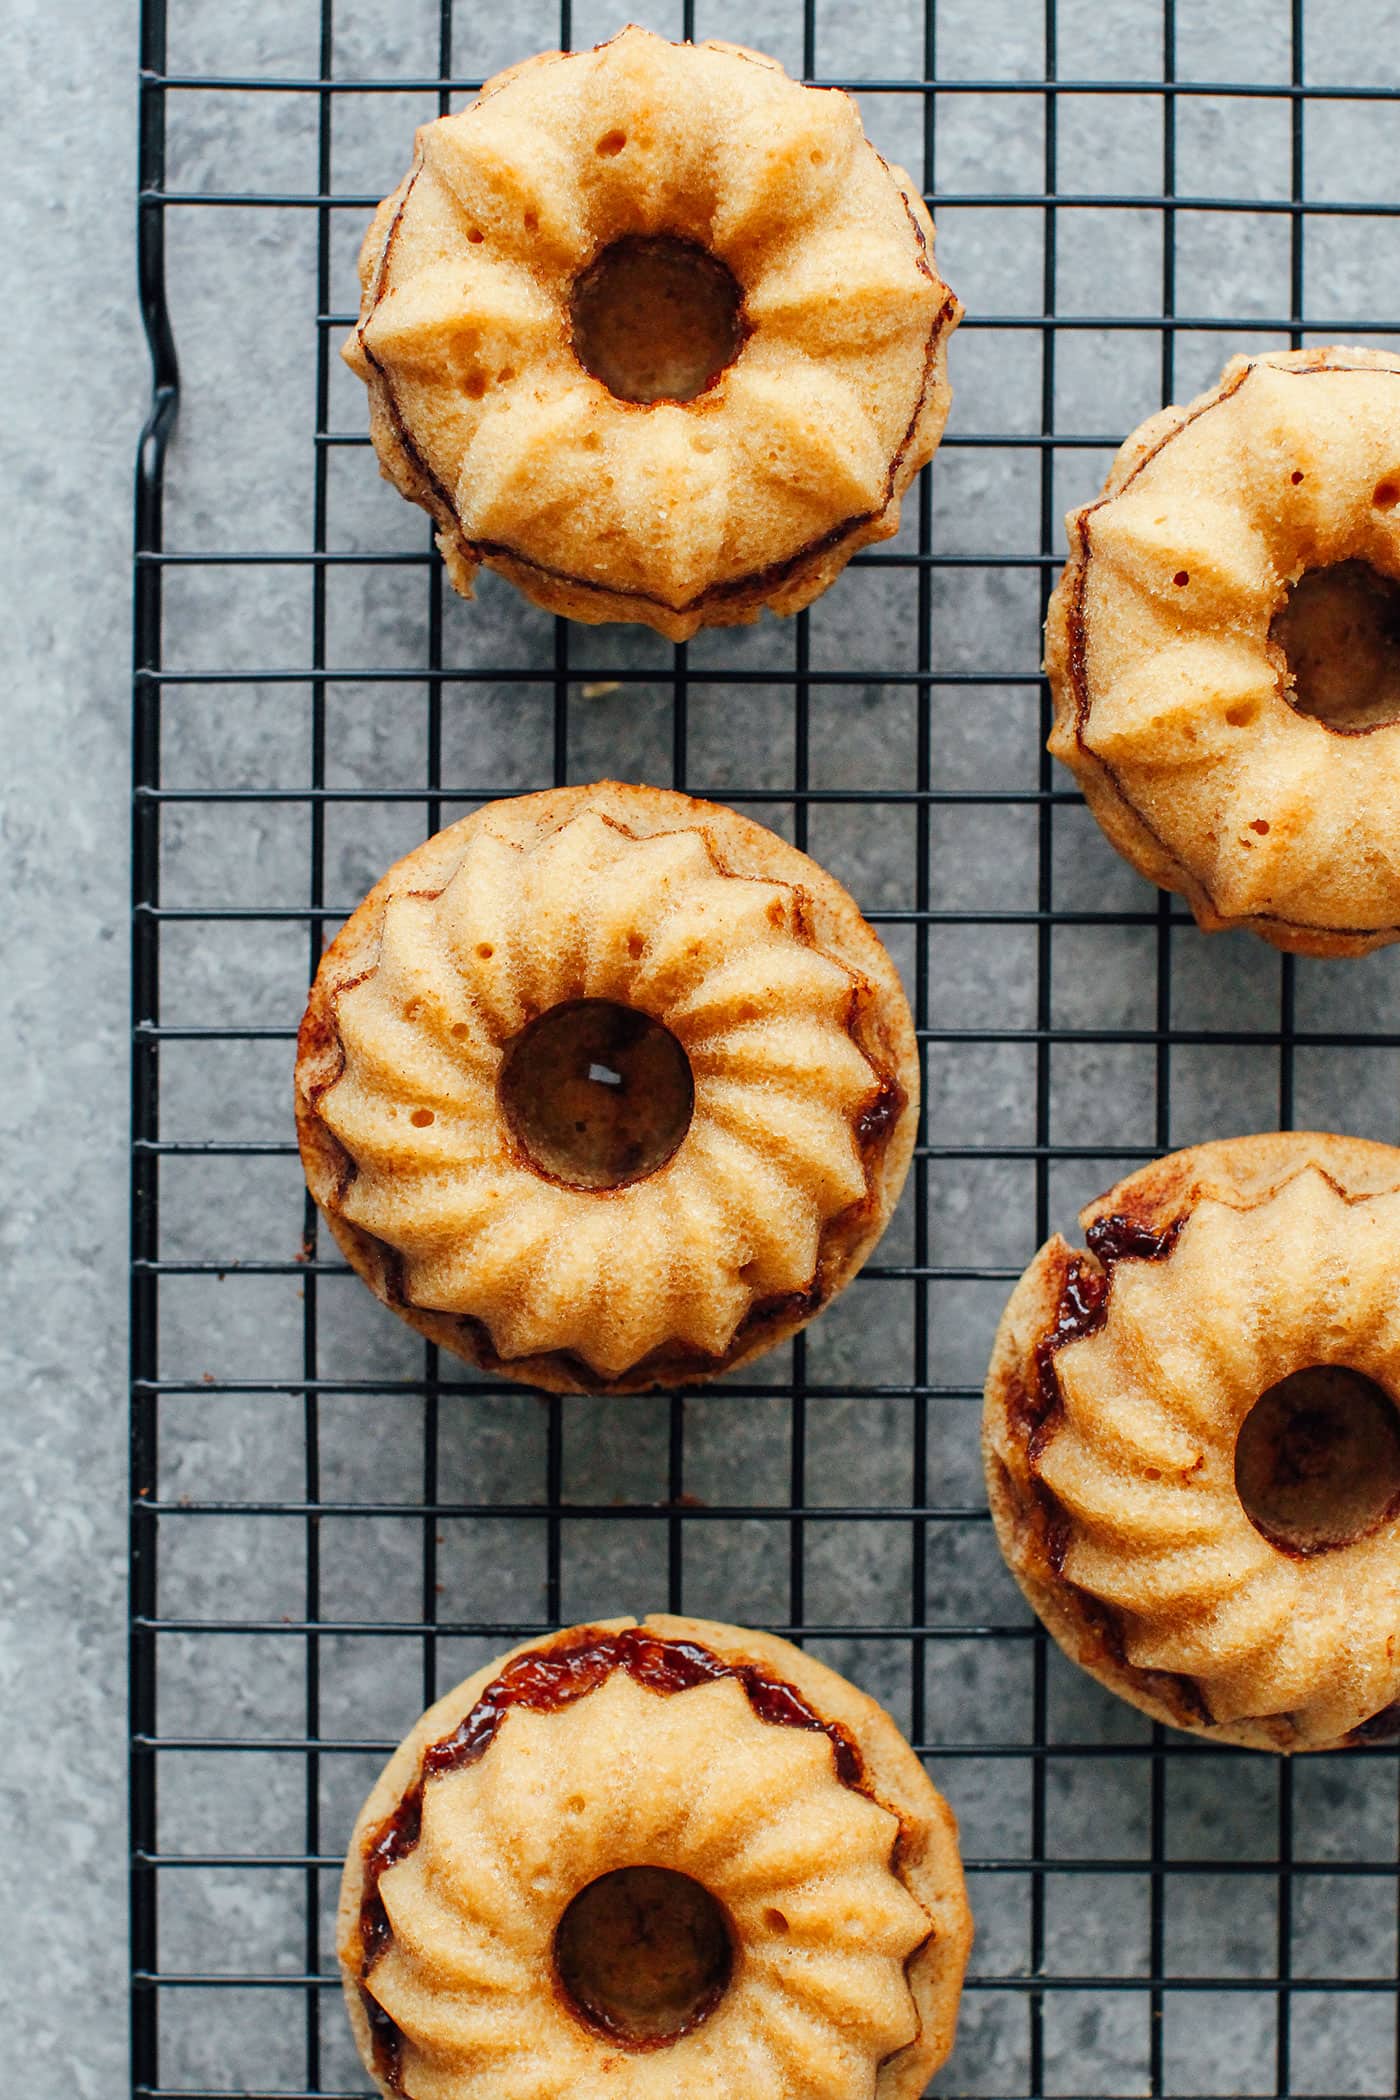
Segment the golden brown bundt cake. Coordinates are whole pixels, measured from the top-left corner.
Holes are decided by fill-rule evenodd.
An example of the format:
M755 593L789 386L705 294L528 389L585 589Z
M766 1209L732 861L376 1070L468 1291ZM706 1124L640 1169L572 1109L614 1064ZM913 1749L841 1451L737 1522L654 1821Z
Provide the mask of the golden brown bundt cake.
M1087 1252L1052 1237L1018 1283L999 1328L985 1393L984 1446L991 1506L1003 1552L1030 1602L1069 1656L1152 1717L1227 1742L1282 1751L1340 1747L1400 1736L1400 1298L1400 1150L1352 1138L1285 1132L1210 1143L1150 1163L1084 1210Z
M869 145L850 97L795 84L774 61L731 44L675 44L633 26L592 52L542 54L494 78L468 110L420 128L411 173L378 210L361 252L362 311L344 356L369 386L372 435L384 473L433 516L453 584L467 596L484 561L547 609L584 621L644 621L672 639L809 605L860 547L897 531L902 494L936 448L947 416L946 343L961 310L933 266L933 227L916 188Z
M296 1080L299 1135L309 1186L346 1256L377 1294L423 1333L472 1362L556 1390L626 1390L713 1376L788 1337L851 1279L883 1232L906 1176L917 1118L919 1056L907 1004L891 960L841 885L776 835L732 811L669 791L599 782L490 804L431 839L388 872L324 955L301 1029Z
M700 1620L658 1616L571 1628L490 1663L425 1714L383 1772L356 1822L342 1882L338 1952L359 2053L383 2094L435 2100L913 2100L950 2050L971 1929L953 1817L887 1713L826 1666L772 1636Z
M1050 603L1045 659L1056 702L1050 749L1072 769L1109 840L1149 879L1184 894L1203 929L1245 925L1279 947L1316 955L1356 955L1400 937L1400 354L1364 349L1311 349L1234 358L1210 393L1154 416L1126 441L1099 499L1068 516L1070 559Z

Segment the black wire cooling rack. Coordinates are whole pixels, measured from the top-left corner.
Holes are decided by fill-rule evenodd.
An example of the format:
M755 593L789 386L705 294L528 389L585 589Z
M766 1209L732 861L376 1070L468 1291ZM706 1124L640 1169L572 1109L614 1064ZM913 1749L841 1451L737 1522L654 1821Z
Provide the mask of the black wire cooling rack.
M360 2096L368 2087L348 2049L334 1974L333 1895L349 1818L374 1769L426 1702L512 1638L612 1608L765 1618L888 1697L960 1812L979 1937L945 2094L1397 2094L1397 1771L1394 1751L1297 1764L1230 1754L1147 1725L1068 1669L1000 1585L975 1459L978 1356L1011 1278L1052 1225L1134 1163L1196 1136L1317 1118L1392 1139L1399 1011L1388 965L1295 966L1245 939L1208 950L1180 911L1117 867L1045 754L1037 630L1061 552L1060 509L1097 484L1109 448L1156 403L1205 383L1230 347L1400 336L1395 195L1349 189L1397 96L1385 83L1385 7L1373 52L1355 41L1357 9L1263 7L1256 79L1198 76L1202 9L929 4L912 63L856 85L875 136L887 109L920 152L949 277L966 296L959 404L999 344L1020 372L1015 418L962 405L890 548L862 557L822 606L851 609L870 580L899 592L887 653L859 669L817 639L822 610L674 649L539 619L505 593L455 608L419 524L385 545L337 526L345 463L372 472L358 409L336 417L344 264L378 192L337 172L338 127L375 106L405 154L412 120L463 104L483 10L431 0L430 63L377 58L365 0L305 0L302 57L240 60L236 17L210 60L182 62L203 0L144 0L140 99L140 291L155 367L136 483L131 1382L131 1925L134 2095ZM365 885L337 873L363 832L364 876L492 793L586 777L600 687L664 722L651 777L754 808L821 856L836 836L898 863L870 909L906 969L930 1073L906 1219L837 1312L757 1370L710 1393L626 1406L525 1395L443 1364L371 1305L325 1246L290 1141L290 1062L300 999L327 938ZM303 523L247 543L244 455L278 385L248 395L252 419L197 417L171 450L179 396L170 257L192 271L232 211L250 230L226 311L293 305L300 378L271 445ZM1181 128L1268 106L1280 179L1245 195L1178 183ZM687 1L655 26L764 41L821 81L842 9L772 1L722 22ZM1280 292L1215 294L1180 306L1182 241L1247 216ZM336 654L337 589L373 571L422 617L398 651ZM1023 301L980 309L958 271L958 227L994 222L1031 262ZM1157 171L1118 193L1086 183L1081 117L1147 128ZM1037 166L1012 184L938 181L940 135L982 124L999 169L1009 119ZM870 706L905 729L904 758L831 780L831 725ZM1085 424L1060 385L1087 338L1105 376L1136 358L1137 404ZM412 744L412 778L389 756L355 785L339 763L347 693ZM710 709L759 710L769 752L756 784L713 765ZM503 779L457 734L455 710L495 707L515 721L527 758ZM203 509L192 498L166 545L170 477L187 443L214 457L235 495ZM1318 230L1362 221L1363 259L1344 289L1308 301ZM995 771L944 739L978 707L1000 710L1021 771ZM976 475L1005 467L1025 533L979 544ZM1151 259L1148 309L1114 304L1116 229ZM600 26L564 1L521 28L508 57ZM987 1000L962 1008L944 991L953 953L986 953ZM1017 894L968 887L977 834L1025 880ZM1127 969L1133 1000L1087 1016L1066 989ZM1349 21L1363 68L1379 53L1379 80L1335 80L1332 25ZM217 105L239 151L199 161L202 113ZM236 634L247 571L272 593L267 620ZM1002 43L996 62L963 62L968 26L984 16ZM283 280L264 229L292 227L302 277ZM496 1579L520 1538L538 1560L528 1582ZM946 531L939 479L966 493L962 531ZM1016 1230L979 1239L978 1219L1014 1212ZM1097 265L1077 229L1095 213L1105 252ZM580 1588L599 1538L618 1551Z

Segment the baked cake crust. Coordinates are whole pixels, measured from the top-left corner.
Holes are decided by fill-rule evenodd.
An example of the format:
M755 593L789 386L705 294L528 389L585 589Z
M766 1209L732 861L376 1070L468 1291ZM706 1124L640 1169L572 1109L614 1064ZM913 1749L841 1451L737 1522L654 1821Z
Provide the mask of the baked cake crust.
M634 26L590 53L544 53L495 77L470 109L420 128L411 173L377 211L361 251L361 316L343 354L370 389L371 434L384 474L433 516L452 583L467 597L480 564L496 567L538 604L579 621L643 621L672 639L809 605L859 548L898 530L902 494L936 449L949 409L945 346L961 310L933 265L933 227L916 187L869 146L851 97L798 85L765 56L728 43L674 44ZM577 361L570 341L571 285L613 241L662 237L698 244L728 268L742 292L742 348L695 400L620 401Z
M620 2095L703 2092L715 2100L783 2100L797 2090L815 2100L914 2100L950 2051L972 1931L953 1815L889 1715L848 1681L784 1640L688 1616L652 1615L640 1624L642 1639L693 1645L725 1665L788 1687L836 1741L755 1720L733 1682L661 1694L636 1688L617 1670L575 1704L554 1713L508 1715L472 1772L430 1781L432 1788L468 1784L433 1820L435 1889L453 1902L452 1839L510 1862L511 1974L486 2024L512 2051L512 2093L543 2100L592 2089L595 2075ZM633 2054L609 2047L559 2011L548 1955L549 1932L577 1884L633 1862L630 1843L652 1864L691 1867L728 1907L741 1939L731 1998L744 1990L748 1938L760 1996L725 2007L673 2049ZM357 1819L342 1880L337 1941L349 2015L362 2059L387 2100L397 2091L371 2028L365 1950L366 1857L423 1772L425 1751L450 1739L514 1660L628 1634L639 1622L618 1617L528 1643L489 1663L426 1712L383 1770ZM494 2048L454 2063L450 2007L442 2019L449 2040L427 2063L411 2044L402 2059L411 2095L425 2072L436 2100L492 2100L501 2092ZM423 1928L407 1966L380 1972L385 1995L433 2020L434 1988L452 1993L454 1978L432 1972L433 1933ZM470 1892L460 1921L489 1957L491 1897ZM680 1795L629 1795L634 1746L642 1744L649 1778L679 1781ZM400 1868L391 1911L414 1928L414 1874ZM514 1800L528 1800L533 1839L520 1850L504 1821ZM569 1795L566 1843L550 1817L549 1800L560 1787ZM783 1885L788 1909L776 1943L764 1917ZM483 1992L476 1986L465 2016L481 2024ZM541 1890L519 1886L537 1861ZM522 2007L531 2016L513 2047L511 2037Z
M1225 1742L1277 1751L1335 1748L1400 1734L1400 1505L1355 1539L1322 1552L1291 1550L1250 1521L1236 1485L1236 1437L1258 1398L1277 1383L1313 1366L1344 1365L1395 1398L1400 1391L1400 1314L1394 1284L1400 1250L1400 1149L1319 1133L1278 1133L1209 1143L1150 1163L1082 1211L1088 1252L1052 1237L1018 1283L999 1326L985 1391L984 1456L992 1512L1003 1554L1032 1606L1070 1658L1152 1718Z
M1099 499L1067 515L1070 557L1048 608L1045 666L1056 703L1050 750L1071 768L1108 839L1148 880L1183 893L1203 930L1244 925L1279 948L1317 955L1359 955L1400 937L1400 722L1340 730L1289 705L1289 667L1270 627L1303 572L1355 561L1400 580L1400 353L1334 346L1232 359L1213 390L1150 418L1124 443Z
M428 841L388 871L323 956L300 1032L296 1078L298 1131L309 1187L347 1259L381 1299L427 1337L480 1367L560 1391L626 1391L709 1378L770 1348L810 1320L858 1271L888 1223L911 1160L919 1097L918 1051L907 1002L891 959L842 886L798 850L740 814L671 791L603 782L491 803ZM678 1150L655 1170L620 1188L562 1187L522 1157L497 1090L505 1047L542 1012L592 998L653 1015L683 1046L695 1079L694 1113Z

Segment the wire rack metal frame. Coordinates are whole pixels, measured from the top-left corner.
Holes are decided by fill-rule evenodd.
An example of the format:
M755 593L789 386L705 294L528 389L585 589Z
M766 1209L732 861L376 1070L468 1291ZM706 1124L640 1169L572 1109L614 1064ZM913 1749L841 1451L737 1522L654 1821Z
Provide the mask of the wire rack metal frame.
M1201 1747L1156 1727L1146 1742L1082 1746L1051 1741L1045 1638L1039 1627L941 1626L931 1619L925 1540L928 1523L985 1519L985 1510L930 1500L929 1406L970 1389L939 1383L925 1285L936 1278L1011 1283L1009 1268L935 1266L930 1255L927 1182L937 1160L1024 1160L1033 1176L1036 1240L1050 1228L1050 1170L1075 1156L1137 1161L1169 1148L1172 1054L1180 1045L1245 1044L1277 1051L1277 1123L1293 1123L1295 1053L1303 1046L1400 1047L1400 1034L1296 1028L1293 961L1279 958L1277 1024L1268 1030L1182 1029L1172 1022L1171 933L1185 918L1165 895L1132 911L1058 910L1052 888L1052 811L1080 800L1043 752L1034 788L965 791L937 784L931 738L930 685L991 683L993 673L935 671L930 644L934 571L968 565L1036 572L1041 616L1063 551L1052 474L1057 451L1114 444L1118 437L1056 430L1055 347L1064 330L1151 330L1160 342L1161 400L1174 399L1176 338L1183 331L1275 333L1298 345L1306 332L1304 230L1317 215L1387 215L1386 206L1308 196L1303 121L1309 103L1395 101L1395 90L1306 81L1303 0L1291 0L1291 78L1264 82L1178 80L1174 0L1163 0L1161 77L1119 81L1059 77L1055 0L1026 11L1044 45L1042 78L940 79L936 0L928 0L921 76L822 83L922 98L926 166L932 170L937 97L1016 94L1040 99L1044 131L1043 187L1036 193L961 192L929 201L1041 213L1042 312L969 315L965 327L1032 330L1042 343L1039 431L949 435L948 447L1014 446L1039 454L1039 550L1001 558L941 552L934 546L927 475L917 489L918 551L864 554L859 564L916 569L918 665L878 675L918 694L916 777L903 789L823 789L809 781L809 707L812 690L870 676L813 667L806 615L793 622L791 670L743 672L792 692L791 786L721 795L726 801L789 804L799 846L816 804L864 801L914 810L913 907L870 914L880 924L1024 924L1035 932L1035 1023L1020 1029L939 1028L931 1008L927 940L916 939L914 1007L921 1044L1021 1041L1035 1055L1033 1140L1001 1147L931 1143L921 1128L916 1158L913 1261L873 1263L866 1274L913 1286L912 1366L908 1385L818 1386L799 1336L783 1396L790 1418L789 1500L772 1506L686 1506L684 1407L670 1399L668 1497L661 1505L586 1505L564 1499L561 1402L551 1396L540 1499L520 1505L442 1501L437 1476L439 1365L429 1345L420 1378L401 1385L424 1402L426 1452L419 1504L342 1502L321 1495L317 1414L324 1395L383 1390L319 1373L317 1284L343 1267L318 1248L315 1207L306 1199L307 1260L240 1262L241 1269L304 1279L302 1377L295 1381L219 1380L222 1394L291 1393L304 1410L305 1474L301 1500L163 1504L157 1463L162 1398L192 1388L160 1377L157 1341L163 1280L220 1265L161 1259L158 1228L161 1159L175 1154L252 1157L290 1144L161 1139L158 1082L162 1044L192 1038L291 1038L292 1028L162 1026L158 991L163 927L250 917L305 926L307 974L315 974L325 931L354 901L325 896L325 817L332 803L361 799L422 805L425 835L438 828L443 803L519 790L442 779L442 692L447 679L540 680L538 671L444 666L442 568L431 553L341 553L328 548L328 461L352 437L329 428L329 362L347 315L332 311L331 216L378 202L333 187L332 124L336 95L425 91L442 111L479 83L453 74L453 0L440 0L439 71L418 78L336 79L332 0L320 0L320 63L311 78L167 71L167 0L142 0L139 124L139 285L154 384L136 470L133 724L130 1585L131 2092L141 2100L173 2094L160 2075L159 2007L163 1991L237 1983L286 1992L303 2003L305 2100L354 2100L322 2083L321 2001L339 1986L319 1922L323 1887L340 1865L325 1849L317 1778L323 1758L373 1747L323 1735L318 1710L318 1645L328 1632L420 1638L424 1703L437 1696L437 1643L445 1634L514 1639L560 1622L564 1522L598 1516L664 1526L667 1609L683 1609L683 1528L721 1518L762 1518L788 1526L789 1635L907 1641L911 1657L912 1739L927 1748L923 1658L929 1643L950 1634L1033 1643L1032 1725L1028 1738L937 1745L937 1759L1017 1757L1032 1765L1028 1855L970 1862L981 1874L1024 1873L1029 1883L1029 1957L1023 1974L974 1974L969 1989L1020 1993L1028 2017L1027 2094L1046 2090L1046 2003L1055 1992L1133 1990L1148 2004L1146 2092L1167 2092L1162 2013L1174 1990L1271 1992L1278 2011L1269 2091L1293 2093L1290 2000L1306 1992L1397 1992L1390 1979L1293 1976L1290 1933L1296 1882L1321 1865L1294 1856L1292 1768L1280 1766L1275 1857L1256 1861L1172 1861L1167 1846L1167 1769ZM318 234L313 546L296 552L166 550L162 533L163 476L180 381L165 288L165 229L170 210L290 206L314 214ZM157 1704L160 1643L171 1632L211 1640L227 1632L276 1634L304 1644L304 1733L260 1736L251 1747L299 1754L306 1765L303 1849L255 1861L159 1851L156 1774L162 1750L246 1750L243 1739L162 1735ZM336 679L415 683L427 691L427 777L421 787L366 790L327 785L327 574L334 566L359 561L422 567L428 596L428 660L404 669L336 668ZM305 1878L305 1961L299 1974L188 1975L162 1968L157 1927L160 1878L170 1870L249 1863L296 1870ZM161 647L165 575L184 565L291 564L311 572L311 668L166 672ZM310 769L304 788L182 787L161 778L162 693L171 675L183 685L292 682L310 688ZM170 802L292 801L308 806L311 848L305 899L269 908L187 906L161 895L161 813ZM304 1520L306 1579L302 1621L192 1620L161 1615L156 1548L163 1521L269 1512ZM165 183L168 99L215 90L306 96L318 112L316 190L207 193ZM1280 215L1290 222L1289 311L1247 320L1177 312L1174 223L1183 209ZM1173 1975L1166 1955L1164 1885L1181 1864L1263 1876L1277 1891L1276 1965L1270 1977ZM481 1515L528 1515L547 1526L545 1618L536 1624L442 1621L437 1602L437 1522ZM804 1481L808 1399L837 1389L842 1396L907 1400L912 1488L907 1504L836 1507L808 1503ZM1176 184L1176 108L1191 95L1284 101L1292 130L1289 195L1275 199L1185 196ZM930 816L940 803L1023 804L1037 812L1038 893L1032 909L989 911L940 907L930 851ZM1163 227L1160 311L1136 316L1059 313L1058 204L1156 212ZM320 1614L317 1522L336 1514L401 1515L422 1525L422 1617L330 1625ZM908 1525L912 1556L907 1618L896 1624L823 1626L807 1611L803 1526L813 1516ZM1056 1026L1052 1001L1052 933L1083 923L1156 929L1156 1013L1151 1027L1075 1031ZM1148 1974L1116 1977L1046 1973L1048 1877L1090 1870L1147 1875L1151 1893ZM1140 1758L1150 1770L1150 1856L1119 1861L1048 1857L1046 1771L1049 1755ZM1086 1149L1053 1142L1051 1050L1079 1041L1147 1046L1155 1060L1155 1132L1151 1145ZM1164 117L1158 194L1061 193L1056 120L1066 95L1156 97ZM588 635L555 621L552 733L540 757L539 786L567 778L571 683L587 677ZM688 700L693 674L683 645L671 665L673 784L705 791L688 764ZM818 79L816 0L794 0L802 15L804 76ZM1395 314L1334 323L1338 333L1400 334ZM1327 1862L1328 1873L1396 1876L1393 1861ZM559 44L571 45L571 0L560 0ZM1389 2066L1382 2090L1400 2094L1400 2068ZM607 678L657 677L608 667ZM1050 704L1040 691L1042 743ZM1395 1761L1393 1750L1349 1753Z

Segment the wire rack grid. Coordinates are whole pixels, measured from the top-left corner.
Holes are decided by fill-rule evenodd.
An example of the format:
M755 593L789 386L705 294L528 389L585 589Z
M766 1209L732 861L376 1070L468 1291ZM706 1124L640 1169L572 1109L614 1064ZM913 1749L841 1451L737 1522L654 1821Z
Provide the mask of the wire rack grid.
M957 2050L934 2089L953 2095L1393 2094L1397 2078L1397 1754L1382 1747L1298 1764L1218 1751L1146 1724L1061 1662L999 1568L975 1459L979 1376L998 1307L1034 1245L1131 1164L1203 1136L1303 1121L1396 1139L1400 985L1391 957L1337 967L1280 960L1244 938L1211 942L1115 861L1047 756L1038 630L1061 551L1060 510L1096 487L1114 443L1144 413L1209 381L1230 348L1400 336L1400 110L1387 8L1244 4L1225 21L1189 0L841 6L796 0L651 8L651 27L762 43L806 78L854 86L876 143L923 174L948 275L965 299L951 430L894 543L859 560L809 615L669 647L636 630L579 630L537 614L488 577L473 607L451 598L418 517L378 487L359 400L336 363L366 210L397 178L414 122L465 103L486 73L536 47L591 43L621 23L586 7L321 0L263 10L143 0L140 97L140 286L155 374L135 493L130 1765L133 2094L346 2100L367 2092L338 2007L332 1919L340 1849L373 1770L424 1704L513 1638L601 1612L666 1607L774 1626L841 1666L889 1703L960 1812L978 1933ZM376 1308L319 1235L287 1127L291 1046L305 986L334 927L391 857L485 798L609 771L674 784L749 808L845 875L906 973L927 1071L920 1143L905 1203L874 1263L807 1337L708 1392L620 1404L533 1396L441 1361Z

